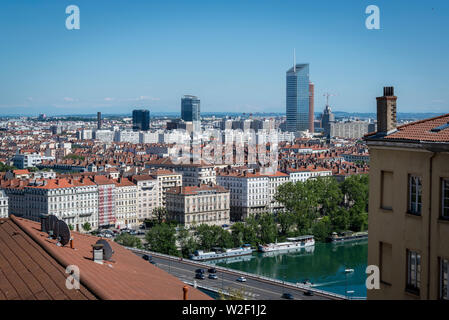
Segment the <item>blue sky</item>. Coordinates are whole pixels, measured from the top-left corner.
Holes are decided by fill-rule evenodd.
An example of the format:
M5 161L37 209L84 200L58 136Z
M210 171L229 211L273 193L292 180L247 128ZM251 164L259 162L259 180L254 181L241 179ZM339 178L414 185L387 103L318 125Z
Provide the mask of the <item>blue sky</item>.
M322 111L325 101L324 92L336 94L330 99L334 110L353 112L375 112L375 97L381 95L383 86L392 84L398 97L398 112L449 112L449 1L363 0L270 0L182 0L153 1L149 0L52 0L0 0L0 114L66 114L103 112L108 113L126 113L137 107L145 107L153 112L179 111L181 95L190 94L200 96L202 111L285 112L285 73L293 63L293 48L296 48L296 62L310 62L310 76L315 85L315 110ZM365 29L365 8L372 4L379 6L381 30ZM65 8L72 3L80 7L80 30L67 30Z

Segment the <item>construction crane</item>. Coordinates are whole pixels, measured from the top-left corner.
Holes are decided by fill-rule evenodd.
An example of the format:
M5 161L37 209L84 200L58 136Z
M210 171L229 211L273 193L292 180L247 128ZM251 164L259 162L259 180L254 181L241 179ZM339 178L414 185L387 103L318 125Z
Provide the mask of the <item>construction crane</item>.
M329 105L329 97L333 96L337 96L334 94L329 93L325 93L322 95L326 97L326 105Z

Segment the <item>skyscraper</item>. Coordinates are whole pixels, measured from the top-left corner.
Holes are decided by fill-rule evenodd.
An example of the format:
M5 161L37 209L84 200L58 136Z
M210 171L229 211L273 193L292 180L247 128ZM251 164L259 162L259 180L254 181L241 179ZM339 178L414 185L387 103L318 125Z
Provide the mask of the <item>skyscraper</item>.
M141 130L145 131L149 130L150 118L150 112L151 111L142 109L140 110L133 110L132 116L133 120L133 130Z
M97 129L100 130L101 128L101 112L97 112Z
M190 95L185 95L181 100L181 119L185 121L200 121L200 100L198 97Z
M310 84L309 77L309 64L297 64L295 63L293 67L286 72L286 104L287 126L287 131L292 132L309 130L309 103L310 99L309 84Z

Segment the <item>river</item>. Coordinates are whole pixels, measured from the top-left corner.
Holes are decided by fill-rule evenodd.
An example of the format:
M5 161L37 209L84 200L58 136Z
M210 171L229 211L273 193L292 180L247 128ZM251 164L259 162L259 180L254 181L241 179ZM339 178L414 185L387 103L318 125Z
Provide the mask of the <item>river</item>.
M359 241L338 244L326 243L316 243L315 246L291 252L281 252L263 253L255 252L251 255L247 256L211 261L209 263L233 269L274 278L294 283L301 282L308 280L318 289L353 297L359 297L366 298L367 292L365 285L366 275L365 271L367 264L368 242L367 239ZM347 269L353 269L354 271L348 273L344 271Z

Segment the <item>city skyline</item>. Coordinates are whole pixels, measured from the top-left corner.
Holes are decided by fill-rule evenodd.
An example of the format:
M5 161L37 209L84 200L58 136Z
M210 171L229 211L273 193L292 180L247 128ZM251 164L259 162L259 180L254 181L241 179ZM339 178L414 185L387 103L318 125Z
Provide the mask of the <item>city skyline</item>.
M335 93L330 102L332 109L349 112L376 112L371 98L379 86L393 85L403 100L397 102L404 112L444 112L449 109L449 94L444 87L449 69L446 57L449 52L448 31L445 26L449 5L442 1L431 1L425 6L416 3L377 1L381 14L381 30L365 29L365 9L370 3L363 1L356 5L326 1L318 4L286 1L275 6L266 0L256 3L220 2L212 4L201 1L185 3L174 1L169 4L155 3L110 3L103 1L92 3L81 0L74 3L80 7L81 30L68 30L64 27L66 3L42 1L37 5L28 0L18 3L6 1L0 14L0 33L6 46L0 53L0 65L3 71L0 76L0 115L15 114L29 115L43 113L50 115L84 113L93 109L106 113L129 112L139 106L144 106L154 112L179 110L179 97L192 92L202 98L202 111L281 112L285 111L285 72L291 65L291 51L296 47L298 61L307 61L314 68L310 79L315 85L315 111L322 111L325 106L324 92ZM198 19L196 24L190 24L191 15ZM409 21L421 21L418 26Z

